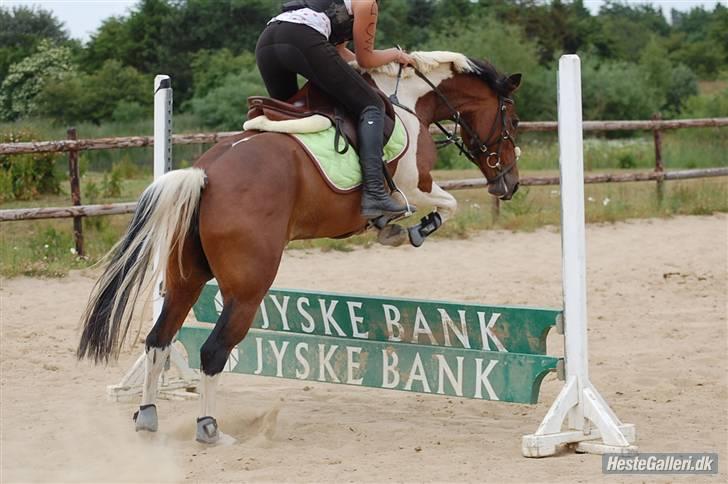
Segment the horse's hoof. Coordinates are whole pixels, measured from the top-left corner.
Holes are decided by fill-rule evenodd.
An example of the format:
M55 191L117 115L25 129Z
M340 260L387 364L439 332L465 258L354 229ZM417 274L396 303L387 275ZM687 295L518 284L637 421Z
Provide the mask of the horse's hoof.
M419 224L415 226L408 229L409 240L412 246L417 248L422 246L424 242L426 237L421 234L420 229L421 225Z
M407 233L402 226L394 224L383 227L379 232L377 240L382 245L395 247L404 244L407 240Z
M216 420L212 417L202 417L197 419L197 425L196 440L201 443L208 444L216 444L220 439L220 434Z
M133 418L135 422L136 431L145 431L156 432L158 429L158 420L156 408L154 404L141 406L139 410L135 412Z

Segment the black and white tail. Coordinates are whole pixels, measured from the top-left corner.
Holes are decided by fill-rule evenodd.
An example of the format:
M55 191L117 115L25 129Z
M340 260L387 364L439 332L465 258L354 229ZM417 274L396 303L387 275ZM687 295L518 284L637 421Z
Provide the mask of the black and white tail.
M166 274L167 265L175 258L181 266L182 245L195 218L206 179L204 171L196 168L172 171L158 179L143 192L132 221L121 241L114 246L104 259L108 264L93 290L82 320L83 330L77 353L77 358L91 357L95 362L108 361L110 354L117 358L129 328L137 300L160 276ZM159 263L153 271L154 259L158 253ZM170 253L175 247L175 254Z

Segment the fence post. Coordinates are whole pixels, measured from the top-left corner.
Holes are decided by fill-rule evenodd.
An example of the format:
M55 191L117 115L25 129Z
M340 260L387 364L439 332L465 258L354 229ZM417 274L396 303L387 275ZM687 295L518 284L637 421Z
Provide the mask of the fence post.
M79 155L78 150L70 150L68 154L69 175L72 205L77 206L81 206L80 180L78 159ZM83 226L81 217L73 217L73 227L75 244L75 248L77 256L84 257L84 247ZM69 128L67 131L67 139L72 140L77 140L77 132L75 128Z
M664 166L662 158L662 135L660 129L656 127L653 130L655 153L655 173L660 174L664 173ZM658 176L656 182L658 204L661 204L664 197L664 180L662 176ZM652 115L652 121L661 121L661 113L658 112Z

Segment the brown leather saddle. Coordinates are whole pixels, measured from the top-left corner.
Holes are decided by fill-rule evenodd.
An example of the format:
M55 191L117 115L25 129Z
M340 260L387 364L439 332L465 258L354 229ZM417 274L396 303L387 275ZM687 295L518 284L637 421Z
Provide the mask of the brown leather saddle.
M336 104L334 100L310 82L304 85L302 89L287 101L280 101L269 97L259 96L252 96L248 98L248 120L263 115L273 121L280 121L305 118L317 114L327 117L336 128L335 145L337 152L344 154L350 144L356 151L358 147L357 131L358 120ZM390 138L394 129L395 121L395 112L392 104L386 95L374 86L374 88L384 102L385 108L384 131L384 140L386 144ZM340 142L343 135L344 143Z

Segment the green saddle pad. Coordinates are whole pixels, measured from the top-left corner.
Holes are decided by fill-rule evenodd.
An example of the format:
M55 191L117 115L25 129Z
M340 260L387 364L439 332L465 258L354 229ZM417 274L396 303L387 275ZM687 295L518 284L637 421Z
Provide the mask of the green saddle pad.
M331 128L317 133L296 134L292 135L303 145L318 165L326 181L336 190L346 192L356 188L362 183L362 177L358 154L351 146L344 155L337 153L334 146L335 128ZM393 133L388 143L384 148L384 158L388 163L399 159L408 147L408 136L403 124L399 117L395 117L395 125Z

